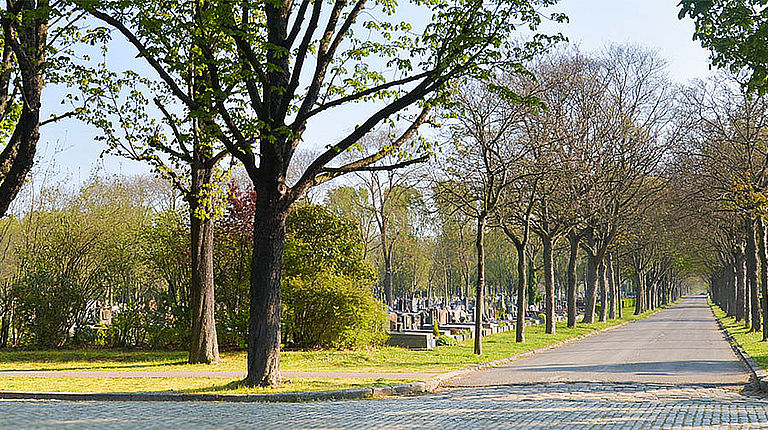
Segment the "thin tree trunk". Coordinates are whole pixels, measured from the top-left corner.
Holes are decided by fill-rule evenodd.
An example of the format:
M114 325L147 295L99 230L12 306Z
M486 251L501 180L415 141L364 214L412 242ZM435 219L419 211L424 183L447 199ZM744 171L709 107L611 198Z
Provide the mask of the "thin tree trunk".
M746 313L745 314L746 306L746 283L744 254L742 250L738 250L735 254L735 261L736 291L736 313L735 311L736 321L740 321L745 319Z
M606 270L605 263L603 260L598 266L598 277L600 297L600 308L599 321L602 322L606 321L607 313L607 293Z
M567 300L567 326L570 328L575 327L577 318L576 292L577 284L577 273L576 268L578 255L579 237L575 232L571 231L568 235L569 245L569 256L567 274L567 284L566 288Z
M517 301L516 335L516 342L520 343L525 342L525 315L527 308L527 300L526 295L527 283L526 256L525 258L526 243L524 242L515 244L517 251L517 266L518 278Z
M252 269L250 289L250 307L248 343L248 373L244 384L251 386L275 386L281 381L280 368L281 320L281 271L285 237L285 225L289 205L283 201L278 184L274 182L270 185L258 186L254 228L254 247L252 257Z
M761 217L758 217L757 225L758 235L758 254L760 262L760 278L762 297L761 303L762 307L762 316L763 324L762 328L763 336L762 341L768 341L768 248L766 245L766 241L768 238L766 232L766 226Z
M594 317L597 295L597 278L598 262L596 257L591 252L587 252L587 269L585 311L583 322L591 325L594 321Z
M477 275L475 311L475 328L474 351L476 355L482 355L483 309L484 297L485 275L484 233L486 220L484 214L478 217L476 244L477 258Z
M382 218L381 227L379 232L384 262L384 269L383 286L385 298L387 306L391 308L394 302L392 282L392 268L391 264L392 260L392 250L389 244L387 234L387 224L386 219Z
M751 316L751 330L757 332L761 332L761 316L759 300L759 296L757 254L756 236L755 225L755 220L749 218L747 222L746 266L747 276L747 280L749 288Z
M645 296L645 276L638 270L636 274L636 280L635 303L635 309L634 314L639 315L645 312L645 302L644 304Z
M554 287L553 256L553 244L551 239L545 235L542 235L543 253L544 279L545 285L546 325L545 332L548 334L555 334L555 300Z
M609 307L608 318L612 320L616 319L617 307L617 303L616 299L617 295L617 288L614 277L613 266L613 258L612 254L608 254L606 262L606 275L608 282L609 300L610 298Z
M618 318L621 319L623 318L623 301L621 288L622 284L621 276L620 272L621 270L619 258L616 258L615 263L614 275L615 279L616 290L617 306L617 310Z

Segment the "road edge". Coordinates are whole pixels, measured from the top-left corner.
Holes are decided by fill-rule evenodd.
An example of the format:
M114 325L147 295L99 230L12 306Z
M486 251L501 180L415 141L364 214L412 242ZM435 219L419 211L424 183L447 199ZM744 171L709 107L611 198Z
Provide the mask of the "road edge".
M748 369L750 376L750 381L756 389L764 393L768 393L768 372L757 364L757 363L743 348L739 343L728 331L719 318L715 315L714 308L714 304L708 297L708 304L715 320L720 330L723 334L737 356Z

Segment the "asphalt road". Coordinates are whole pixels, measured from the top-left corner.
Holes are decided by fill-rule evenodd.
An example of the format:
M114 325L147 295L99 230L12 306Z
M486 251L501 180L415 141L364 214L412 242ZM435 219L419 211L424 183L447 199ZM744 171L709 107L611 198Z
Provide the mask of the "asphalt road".
M748 375L744 366L734 353L718 326L704 296L693 296L684 299L677 305L644 320L636 322L610 332L516 361L506 366L483 370L451 381L448 385L456 387L475 387L535 383L572 382L628 382L632 383L742 385L748 382Z

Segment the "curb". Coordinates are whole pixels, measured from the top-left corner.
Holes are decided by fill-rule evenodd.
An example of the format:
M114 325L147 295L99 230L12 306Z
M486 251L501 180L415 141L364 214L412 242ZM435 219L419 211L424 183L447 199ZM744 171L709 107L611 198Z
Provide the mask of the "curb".
M712 305L710 302L710 309L715 317L718 326L736 354L746 366L749 371L752 384L760 391L764 393L768 393L768 372L757 364L755 360L748 354L738 342L727 330L719 319L714 314L714 310Z
M184 393L83 393L61 392L0 392L0 400L48 400L71 401L140 401L163 402L187 402L192 401L213 402L304 402L330 400L353 400L371 398L373 388L361 388L353 389L311 392L300 392L265 394L206 394Z
M554 343L540 348L523 352L510 357L484 362L441 374L424 381L418 381L405 384L362 388L309 392L297 392L262 394L214 394L180 393L84 393L62 392L22 392L0 391L0 400L48 400L71 401L141 401L164 402L258 402L267 403L345 400L359 400L397 396L408 396L431 393L437 390L446 382L454 378L484 369L506 365L519 359L524 358L623 327L639 320L625 322Z

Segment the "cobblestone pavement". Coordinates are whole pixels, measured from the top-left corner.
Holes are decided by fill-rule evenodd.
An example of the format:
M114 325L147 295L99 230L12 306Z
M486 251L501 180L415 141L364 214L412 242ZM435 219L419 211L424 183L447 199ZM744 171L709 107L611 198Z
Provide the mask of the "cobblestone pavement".
M738 387L709 387L626 384L596 384L577 383L498 387L477 389L458 389L425 396L358 401L290 404L100 402L0 401L0 429L75 429L88 428L109 429L138 428L145 430L160 428L225 428L229 429L246 428L273 429L290 428L393 428L485 429L490 428L605 429L715 429L768 428L768 400L752 395Z

